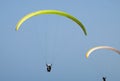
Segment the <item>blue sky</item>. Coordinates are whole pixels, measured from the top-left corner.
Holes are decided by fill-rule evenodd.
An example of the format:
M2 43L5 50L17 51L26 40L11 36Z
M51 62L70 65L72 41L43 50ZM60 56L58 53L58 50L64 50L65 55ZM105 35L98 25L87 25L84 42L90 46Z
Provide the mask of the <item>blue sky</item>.
M120 64L120 56L112 51L104 50L100 50L93 52L89 59L85 59L85 53L91 48L95 46L106 45L114 47L120 50L120 9L120 0L99 0L101 1L91 0L68 1L62 0L58 1L54 0L41 0L34 1L36 0L27 1L29 0L21 1L12 0L14 1L3 0L5 1L0 1L0 11L1 9L0 18L0 46L0 81L102 81L102 76L106 76L108 81L119 81L120 79L119 75L120 71L119 72ZM19 31L15 31L15 27L17 22L25 15L32 12L39 10L43 10L44 9L55 9L59 10L64 11L76 17L83 23L88 33L86 37L77 24L68 19L67 18L55 15L43 15L32 18L25 22L21 27ZM52 70L49 74L46 70L45 62L53 64Z

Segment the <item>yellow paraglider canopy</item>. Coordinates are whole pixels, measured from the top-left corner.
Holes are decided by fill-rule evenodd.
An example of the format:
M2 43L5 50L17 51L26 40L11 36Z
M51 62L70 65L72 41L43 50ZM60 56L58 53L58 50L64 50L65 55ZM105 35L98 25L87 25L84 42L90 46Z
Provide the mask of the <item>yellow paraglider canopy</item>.
M23 23L28 19L34 16L45 14L54 14L66 17L70 19L79 25L82 29L85 35L87 35L87 34L86 30L84 26L78 19L71 15L65 12L57 10L41 10L39 11L33 12L29 14L28 14L21 19L19 21L16 26L16 30L20 30L19 29L22 24Z

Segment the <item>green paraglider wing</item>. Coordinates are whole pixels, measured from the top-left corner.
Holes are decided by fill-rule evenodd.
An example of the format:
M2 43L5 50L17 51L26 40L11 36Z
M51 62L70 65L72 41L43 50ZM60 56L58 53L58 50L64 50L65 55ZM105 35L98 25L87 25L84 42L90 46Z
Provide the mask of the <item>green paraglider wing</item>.
M87 34L86 30L84 26L78 19L71 15L65 12L57 10L42 10L38 11L28 14L21 19L17 24L16 26L16 30L20 30L19 29L22 24L23 23L28 19L34 16L45 14L54 14L66 17L70 19L79 25L82 29L85 35L87 35Z

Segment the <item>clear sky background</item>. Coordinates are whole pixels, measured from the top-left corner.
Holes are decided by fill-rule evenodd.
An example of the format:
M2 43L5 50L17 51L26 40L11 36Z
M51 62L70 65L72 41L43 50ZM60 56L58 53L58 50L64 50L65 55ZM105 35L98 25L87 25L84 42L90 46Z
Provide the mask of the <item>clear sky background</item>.
M105 45L111 46L116 48L120 50L120 1L118 0L67 0L69 1L63 0L11 0L13 1L7 0L1 0L0 3L0 81L102 81L103 76L107 77L107 81L120 81L120 55L112 51L106 50L100 50L93 52L89 59L85 59L85 53L91 48L96 46ZM83 23L89 35L85 36L83 32L77 24L66 18L61 16L53 15L43 15L34 17L25 22L21 27L19 31L15 31L16 23L25 15L32 12L39 10L43 10L44 9L55 9L59 10L64 11L76 17ZM49 74L46 70L46 63L53 63L52 71Z

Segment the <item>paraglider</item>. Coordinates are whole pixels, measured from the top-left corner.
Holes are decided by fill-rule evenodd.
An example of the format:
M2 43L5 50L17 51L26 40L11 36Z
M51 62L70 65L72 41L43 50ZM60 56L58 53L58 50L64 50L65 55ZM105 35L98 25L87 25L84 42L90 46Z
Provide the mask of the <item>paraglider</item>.
M65 12L57 10L38 10L40 11L33 12L29 14L28 14L19 20L19 21L16 26L16 30L18 31L22 24L27 20L32 17L44 14L53 14L61 16L63 16L70 19L80 26L80 27L83 31L86 36L87 34L87 32L84 26L78 19L71 15ZM52 65L53 64L46 64L47 70L49 73L51 71Z
M86 54L86 58L88 58L92 52L100 49L105 49L113 51L119 54L120 54L120 51L115 48L108 46L96 46L98 47L94 47L89 50ZM101 78L104 80L102 81L106 81L106 77Z
M19 21L16 26L16 30L18 30L23 23L30 18L36 16L44 14L54 14L66 17L70 19L79 25L82 29L85 35L87 35L87 34L86 30L84 26L78 19L71 15L65 12L57 10L41 10L39 11L33 12L29 14L28 14L21 19Z
M101 78L104 80L102 81L106 81L106 77Z
M91 48L86 54L86 58L88 58L93 51L100 49L106 49L114 51L119 54L120 54L120 51L115 48L108 46L96 46L98 47Z
M47 70L47 72L50 72L52 67L52 64L46 64Z

